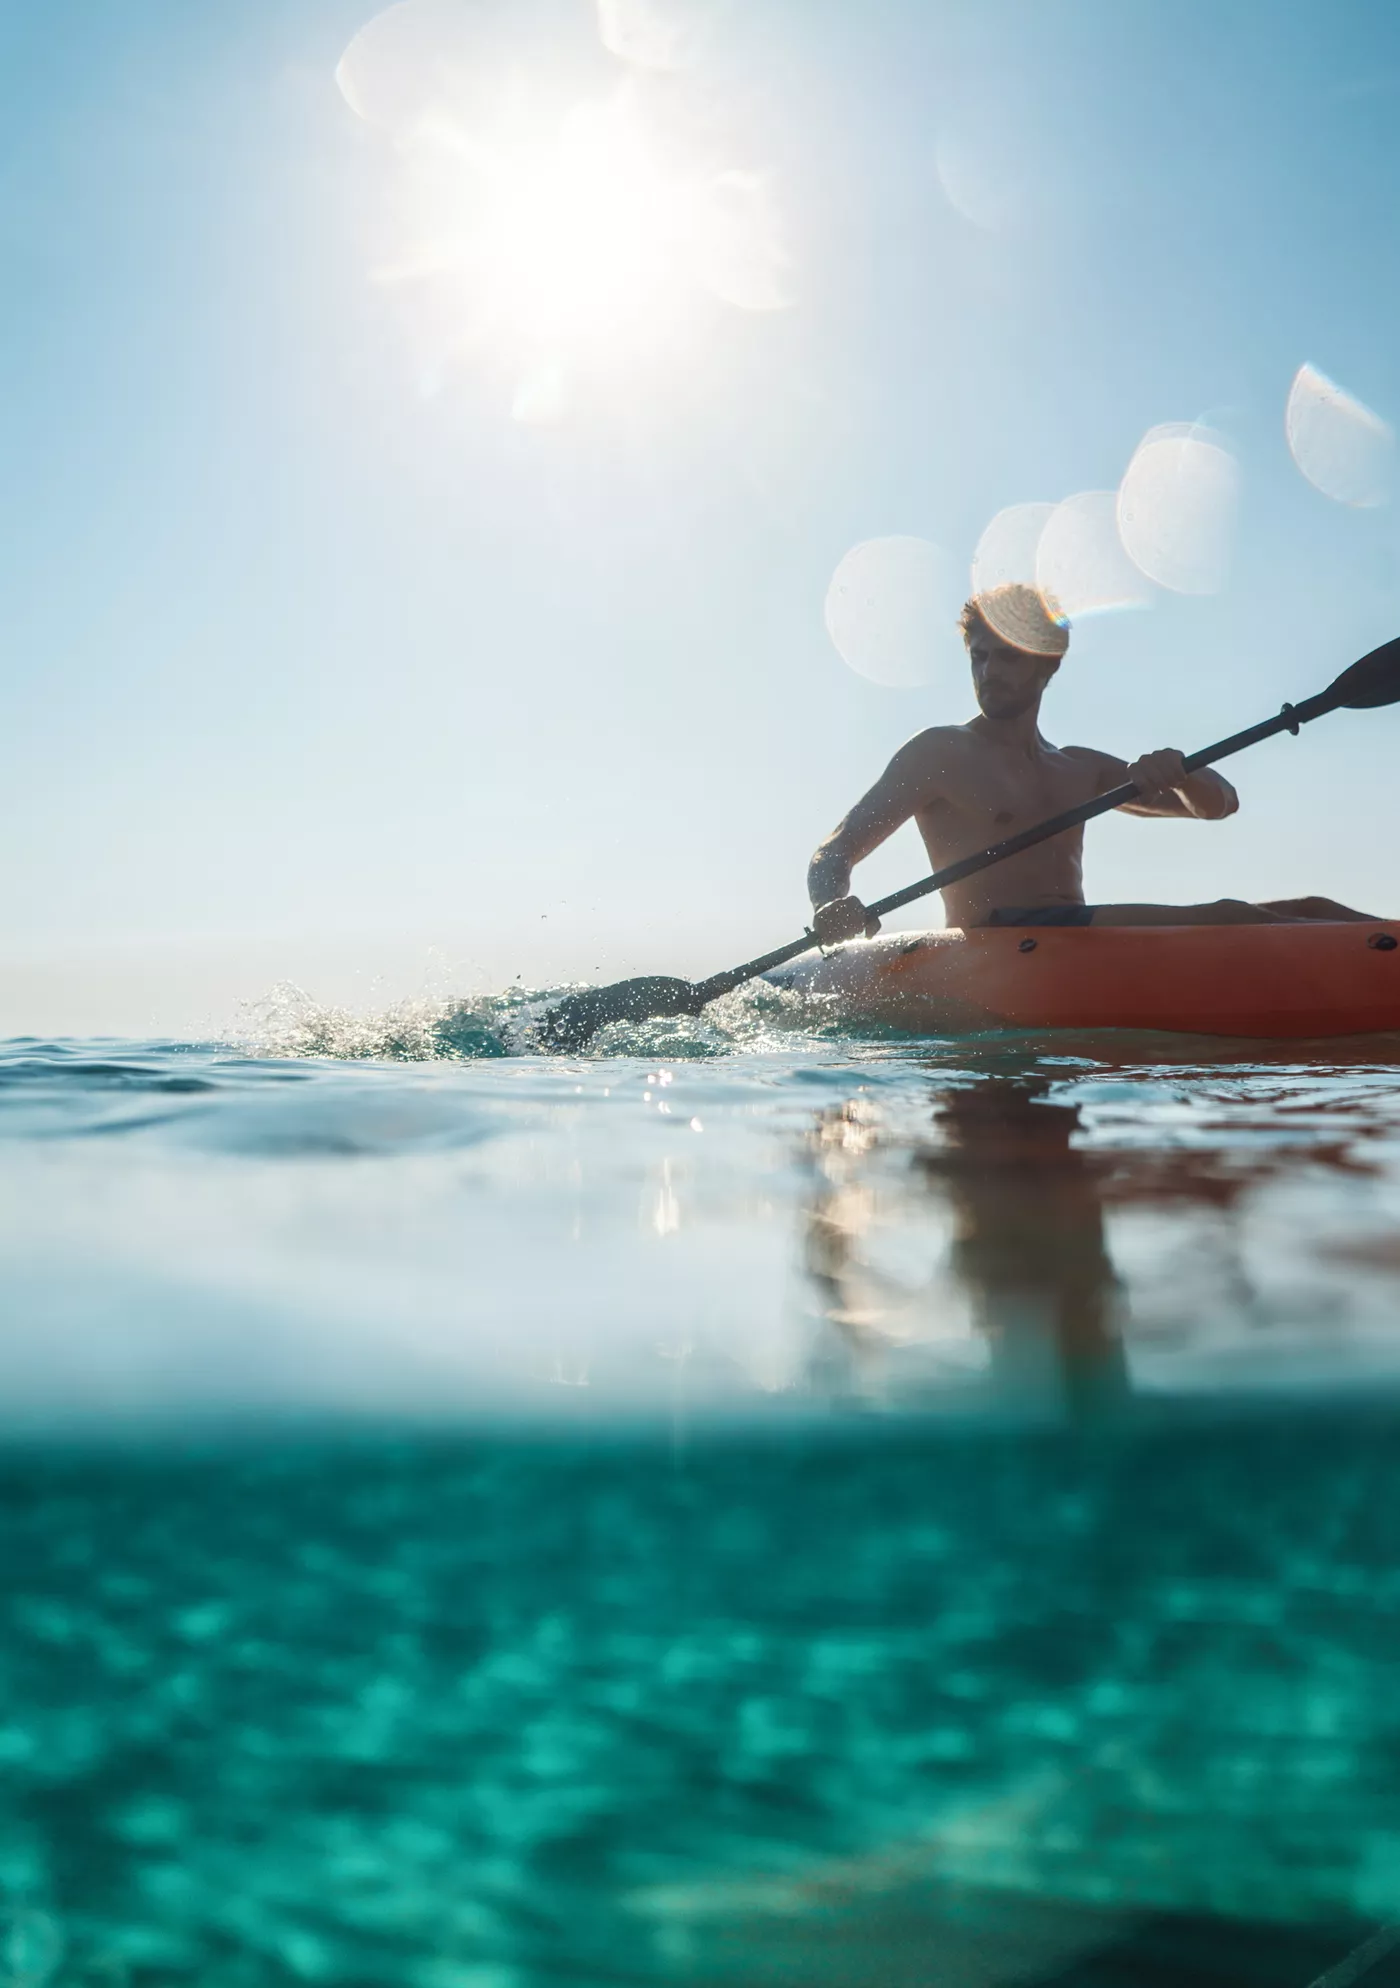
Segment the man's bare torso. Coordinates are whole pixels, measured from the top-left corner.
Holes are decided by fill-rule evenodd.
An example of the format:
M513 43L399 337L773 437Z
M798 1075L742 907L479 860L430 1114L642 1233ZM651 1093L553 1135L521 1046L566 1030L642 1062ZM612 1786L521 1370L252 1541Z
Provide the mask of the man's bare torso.
M913 812L933 868L938 869L1102 793L1126 777L1126 763L1090 748L1058 748L1041 739L1032 753L1008 751L967 726L931 728L906 746ZM1082 904L1082 828L1075 828L942 891L947 924L966 928L985 924L999 906Z

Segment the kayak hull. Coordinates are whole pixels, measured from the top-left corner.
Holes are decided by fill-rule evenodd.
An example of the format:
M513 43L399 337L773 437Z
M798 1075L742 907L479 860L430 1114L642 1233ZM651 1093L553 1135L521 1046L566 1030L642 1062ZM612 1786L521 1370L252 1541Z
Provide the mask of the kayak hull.
M1400 1030L1400 921L1215 926L1077 928L1011 927L896 934L807 956L770 976L775 985L833 1004L843 1018L924 1034L969 1033L1000 1029L1132 1029L1265 1039L1314 1039Z

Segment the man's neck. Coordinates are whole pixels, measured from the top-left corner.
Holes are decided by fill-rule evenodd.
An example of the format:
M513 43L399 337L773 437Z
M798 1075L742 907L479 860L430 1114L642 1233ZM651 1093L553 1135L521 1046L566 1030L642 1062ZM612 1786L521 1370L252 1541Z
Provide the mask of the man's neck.
M999 719L980 713L967 724L966 729L1009 755L1033 758L1046 749L1047 743L1040 734L1038 726L1039 704L1011 718Z

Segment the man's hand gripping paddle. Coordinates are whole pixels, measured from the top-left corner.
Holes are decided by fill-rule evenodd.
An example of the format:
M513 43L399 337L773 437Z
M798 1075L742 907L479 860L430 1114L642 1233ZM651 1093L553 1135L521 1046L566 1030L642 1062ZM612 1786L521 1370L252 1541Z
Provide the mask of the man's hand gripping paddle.
M581 1048L601 1028L613 1022L696 1014L710 1002L813 948L817 942L810 931L781 948L695 983L665 976L641 977L567 996L542 1019L540 1039L545 1048L566 1053ZM1400 637L1370 652L1341 674L1327 688L1295 706L1286 704L1278 715L1185 757L1188 773L1239 752L1284 730L1296 734L1302 725L1339 708L1373 709L1400 701ZM875 916L884 915L1134 799L1139 791L1133 783L1124 784L950 865L868 907Z

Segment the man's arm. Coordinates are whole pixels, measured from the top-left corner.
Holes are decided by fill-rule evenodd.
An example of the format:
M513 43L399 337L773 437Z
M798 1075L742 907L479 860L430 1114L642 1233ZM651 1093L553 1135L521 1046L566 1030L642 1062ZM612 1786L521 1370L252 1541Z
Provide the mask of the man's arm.
M872 918L858 898L849 895L852 868L871 853L936 795L940 731L936 728L917 736L898 751L880 778L817 849L809 866L807 882L814 913L812 928L821 944L834 945L861 934L872 936L879 928L879 920Z
M1182 753L1170 748L1151 752L1130 763L1094 749L1071 747L1064 750L1072 756L1093 762L1100 772L1099 793L1130 780L1141 789L1137 798L1122 805L1121 812L1141 816L1220 820L1239 810L1238 794L1231 784L1210 767L1187 773Z

